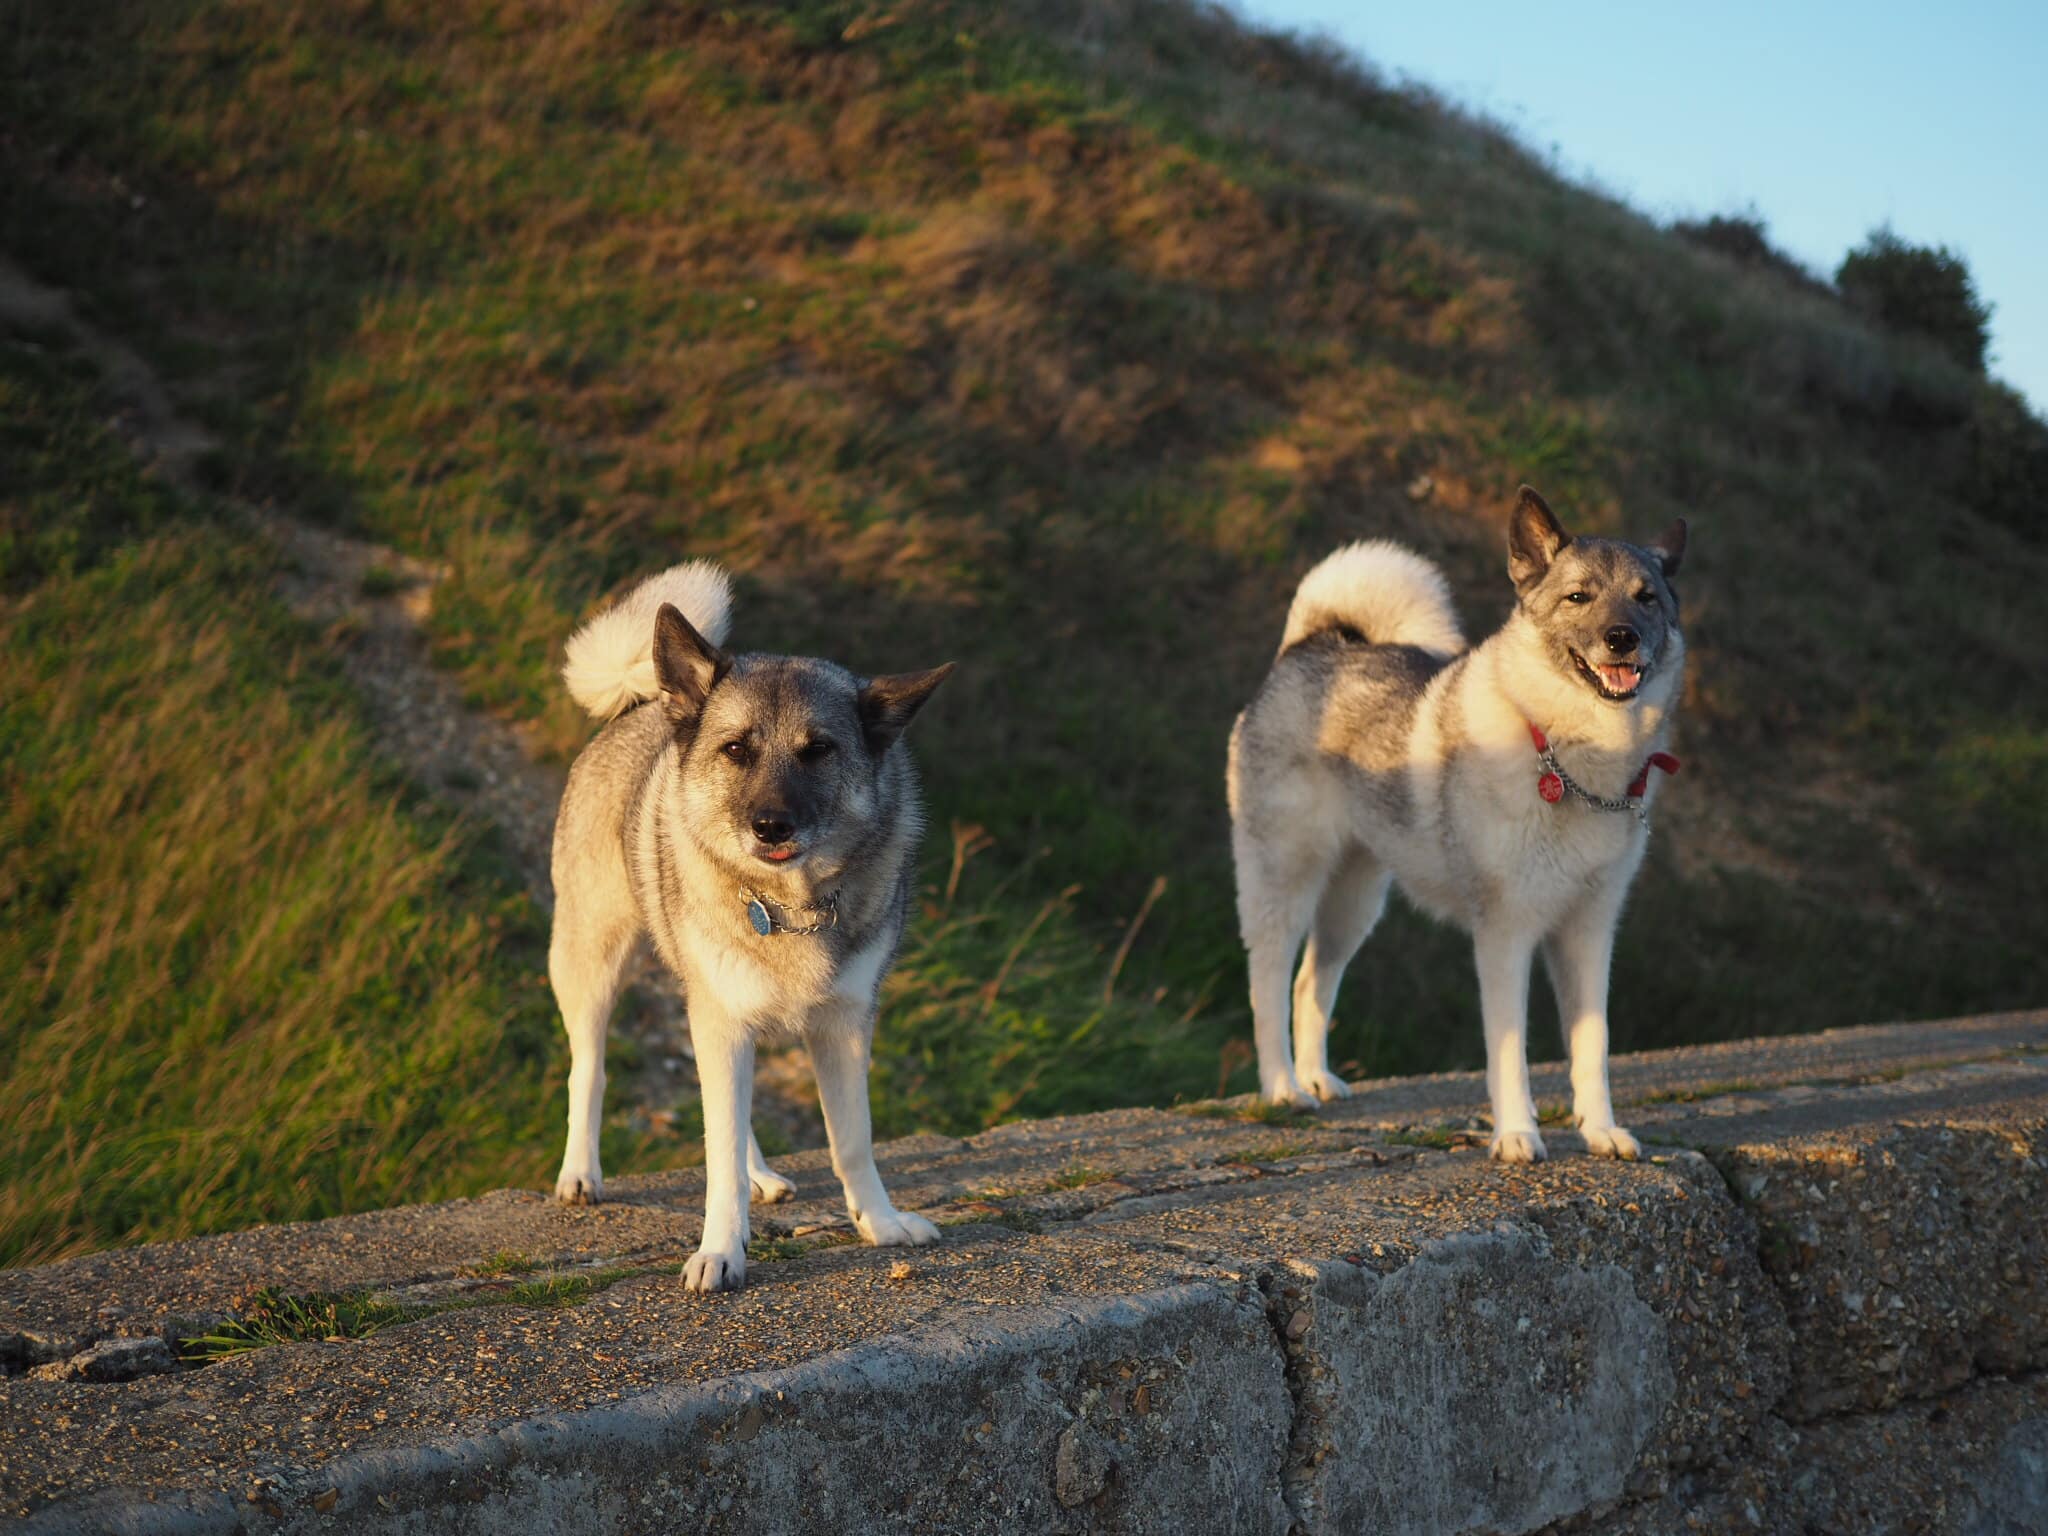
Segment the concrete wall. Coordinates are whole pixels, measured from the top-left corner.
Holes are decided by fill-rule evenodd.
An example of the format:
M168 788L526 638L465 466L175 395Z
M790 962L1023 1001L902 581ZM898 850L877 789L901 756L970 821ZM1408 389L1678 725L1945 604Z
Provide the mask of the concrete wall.
M737 1296L684 1294L673 1271L694 1240L697 1186L687 1174L622 1182L611 1205L577 1212L524 1193L135 1250L0 1277L0 1516L29 1531L1083 1532L2048 1531L2048 1301L2042 1281L2048 1019L2035 1015L1618 1061L1617 1090L1653 1156L1631 1166L1591 1159L1560 1131L1554 1161L1535 1169L1490 1165L1469 1125L1477 1085L1460 1077L1374 1085L1307 1125L1275 1127L1233 1113L1132 1111L895 1144L883 1162L898 1196L950 1224L940 1247L897 1255L846 1244L819 1160L794 1159L798 1204L757 1218L785 1234ZM305 1291L368 1289L415 1305L419 1318L365 1340L287 1343L198 1367L178 1366L168 1343L245 1306L252 1281ZM481 1258L511 1250L555 1274L628 1273L576 1307L519 1306Z

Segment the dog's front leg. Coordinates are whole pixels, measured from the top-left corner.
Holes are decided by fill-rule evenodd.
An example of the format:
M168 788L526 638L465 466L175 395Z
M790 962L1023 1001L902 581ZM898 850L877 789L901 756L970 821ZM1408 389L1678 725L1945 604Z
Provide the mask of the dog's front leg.
M683 1276L687 1289L704 1292L736 1290L744 1283L749 1222L748 1150L755 1050L752 1032L724 1018L705 1017L692 1007L691 1031L698 1069L705 1130L706 1208L703 1233L698 1250L685 1264Z
M1487 1054L1487 1083L1494 1124L1490 1155L1503 1162L1535 1162L1548 1156L1534 1117L1526 1053L1528 978L1535 943L1529 935L1498 925L1481 924L1475 934L1475 955L1480 985Z
M1545 942L1545 954L1568 1047L1576 1120L1592 1154L1630 1159L1640 1156L1637 1139L1614 1123L1608 1076L1609 1036L1607 1002L1613 942L1625 886L1601 893L1570 915Z
M806 1031L806 1043L813 1061L834 1169L842 1183L850 1216L866 1241L877 1246L919 1245L937 1242L939 1229L925 1217L896 1210L881 1182L873 1157L868 1082L872 1020L834 1010Z

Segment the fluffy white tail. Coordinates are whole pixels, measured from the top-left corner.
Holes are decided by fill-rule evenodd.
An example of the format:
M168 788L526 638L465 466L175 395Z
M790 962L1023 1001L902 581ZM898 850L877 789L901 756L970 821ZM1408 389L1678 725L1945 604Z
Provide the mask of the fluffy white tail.
M1310 570L1300 583L1288 613L1282 650L1321 631L1343 627L1355 630L1371 643L1411 645L1449 656L1463 650L1465 644L1445 577L1435 564L1412 551L1386 540L1367 540L1341 547Z
M656 615L664 603L674 604L695 629L714 645L723 645L729 626L732 594L727 574L715 563L699 560L678 564L644 581L581 627L569 641L562 675L574 700L594 717L610 719L637 702L655 697L660 691L654 668L653 647Z

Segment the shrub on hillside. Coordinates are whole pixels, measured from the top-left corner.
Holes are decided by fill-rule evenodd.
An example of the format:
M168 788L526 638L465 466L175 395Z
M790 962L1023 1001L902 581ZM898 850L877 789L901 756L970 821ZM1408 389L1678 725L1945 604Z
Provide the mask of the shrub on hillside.
M1891 331L1923 335L1975 373L1983 373L1991 308L1979 298L1964 258L1946 247L1918 247L1882 226L1845 257L1836 274L1836 284L1846 298Z
M2039 536L2048 523L2048 423L2032 411L2023 396L2003 383L1988 380L1981 388L1966 433L1968 456L1962 495L1979 512L2031 537Z
M1687 241L1723 255L1739 265L1770 271L1805 288L1819 290L1823 287L1803 266L1770 243L1765 222L1754 212L1738 215L1714 215L1702 220L1680 220L1671 225L1672 232Z

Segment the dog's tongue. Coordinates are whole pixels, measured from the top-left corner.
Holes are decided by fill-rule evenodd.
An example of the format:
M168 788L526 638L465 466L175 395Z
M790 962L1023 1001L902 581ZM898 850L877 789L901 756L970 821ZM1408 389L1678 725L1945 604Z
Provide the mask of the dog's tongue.
M795 846L770 850L766 855L771 861L782 862L794 857L798 851Z
M1639 673L1634 667L1622 665L1599 665L1596 669L1603 683L1610 691L1618 693L1626 692L1635 687L1639 679Z

